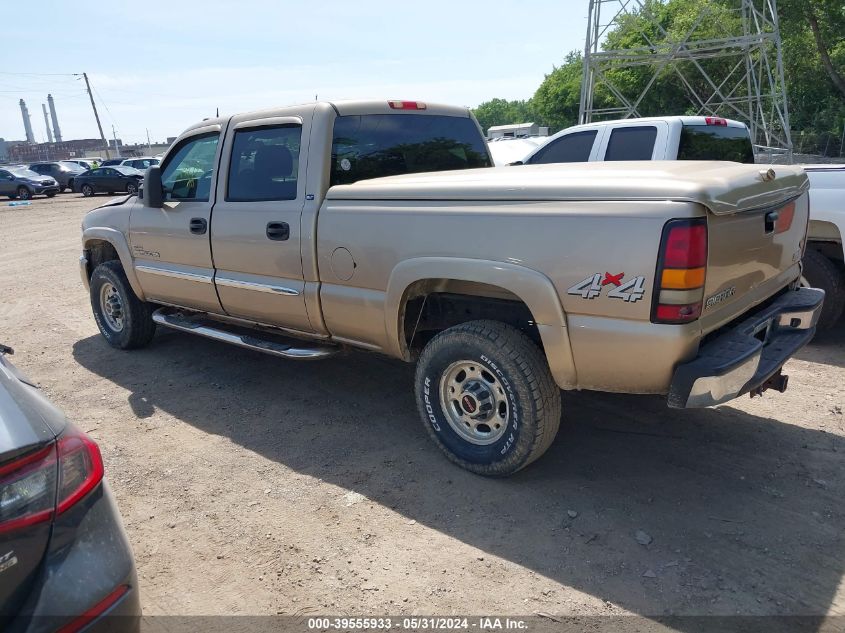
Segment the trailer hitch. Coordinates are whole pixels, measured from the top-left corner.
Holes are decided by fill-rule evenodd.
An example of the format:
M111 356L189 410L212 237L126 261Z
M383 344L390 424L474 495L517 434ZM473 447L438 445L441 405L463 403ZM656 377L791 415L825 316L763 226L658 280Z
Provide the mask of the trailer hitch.
M750 397L761 396L767 389L774 389L783 394L787 390L789 375L782 374L782 370L778 370L778 372L770 377L763 383L750 391Z

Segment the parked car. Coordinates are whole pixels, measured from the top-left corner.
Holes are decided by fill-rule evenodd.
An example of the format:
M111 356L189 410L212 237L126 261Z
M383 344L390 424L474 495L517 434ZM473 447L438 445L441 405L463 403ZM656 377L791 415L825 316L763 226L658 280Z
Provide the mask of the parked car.
M421 423L450 460L475 473L498 476L512 474L540 457L553 442L561 417L561 388L664 395L674 408L706 407L749 393L787 389L782 367L813 336L824 292L798 287L808 214L807 178L801 169L785 166L763 176L759 166L715 161L613 163L495 168L478 124L467 109L405 100L312 103L201 121L180 136L159 165L148 168L142 197L109 203L84 216L80 268L99 330L108 343L123 350L148 345L158 325L290 359L320 359L351 345L417 364L414 388Z
M49 176L55 179L58 183L61 191L69 188L73 192L73 183L75 178L86 170L78 164L61 161L57 162L40 162L29 165L29 169L44 176Z
M28 200L37 195L45 195L52 198L59 192L59 183L53 178L49 176L43 176L29 169L25 166L16 166L0 169L0 195L4 195L12 199Z
M75 191L80 192L87 197L104 192L111 194L118 192L125 192L131 195L136 194L143 181L144 173L130 167L118 166L116 167L102 167L84 172L75 178Z
M85 631L138 631L141 611L134 560L114 499L105 480L103 462L97 443L75 426L41 394L40 390L7 359L10 348L0 345L0 630L28 632L38 630Z
M101 161L99 165L100 167L115 166L121 165L125 159L123 158L114 158L112 159L108 159Z
M101 158L95 157L86 157L88 158L77 159L79 158L67 159L62 162L71 162L79 165L86 170L95 168L100 166L102 162L103 162Z
M131 167L139 170L143 172L152 165L157 165L161 162L159 158L151 157L139 157L135 158L125 159L120 163L123 166Z

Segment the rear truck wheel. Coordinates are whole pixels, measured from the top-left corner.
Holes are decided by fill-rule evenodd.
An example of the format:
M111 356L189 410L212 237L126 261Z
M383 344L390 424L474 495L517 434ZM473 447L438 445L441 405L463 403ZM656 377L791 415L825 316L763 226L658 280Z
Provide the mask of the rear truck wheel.
M32 193L26 186L21 186L17 188L16 197L21 200L30 200L32 197Z
M817 250L808 247L803 259L804 275L801 280L802 285L819 288L825 291L824 305L817 326L819 330L829 329L837 323L842 315L845 308L845 274L836 263Z
M126 190L129 195L134 195L136 194L138 189L136 184L132 183L127 183L127 185Z
M118 349L131 349L145 346L152 340L155 330L155 324L152 319L153 306L140 300L134 293L118 260L111 260L97 266L90 279L90 297L95 320L102 335L110 345Z
M88 184L83 184L81 188L81 193L86 197L90 197L94 195L94 191L92 186Z
M541 456L550 446L559 428L561 413L560 391L551 375L547 362L538 346L516 328L496 321L477 320L455 326L436 335L424 348L416 369L415 389L418 408L430 436L452 462L474 473L489 476L505 476L515 473Z

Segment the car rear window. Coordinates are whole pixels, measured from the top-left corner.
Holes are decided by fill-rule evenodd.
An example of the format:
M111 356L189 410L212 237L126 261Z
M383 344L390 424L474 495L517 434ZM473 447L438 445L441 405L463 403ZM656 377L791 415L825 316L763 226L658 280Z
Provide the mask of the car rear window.
M653 155L655 142L657 134L657 128L653 126L639 126L635 127L621 127L612 130L605 154L605 161L630 161L651 160Z
M331 184L347 184L365 179L413 173L462 169L493 166L485 141L472 118L440 115L402 114L342 115L335 120L333 137Z
M678 152L678 160L712 160L729 161L752 164L754 160L753 148L747 128L743 127L733 127L714 125L684 125L682 129Z

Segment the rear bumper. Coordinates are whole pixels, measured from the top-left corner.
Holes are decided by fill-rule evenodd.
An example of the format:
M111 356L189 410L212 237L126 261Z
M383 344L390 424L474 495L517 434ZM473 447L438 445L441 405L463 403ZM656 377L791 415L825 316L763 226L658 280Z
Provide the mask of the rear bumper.
M813 337L824 298L824 291L813 288L801 288L784 294L766 308L726 331L717 338L702 346L696 358L677 367L673 376L668 396L668 405L673 408L695 408L717 405L749 392L759 387L780 370L784 363Z

